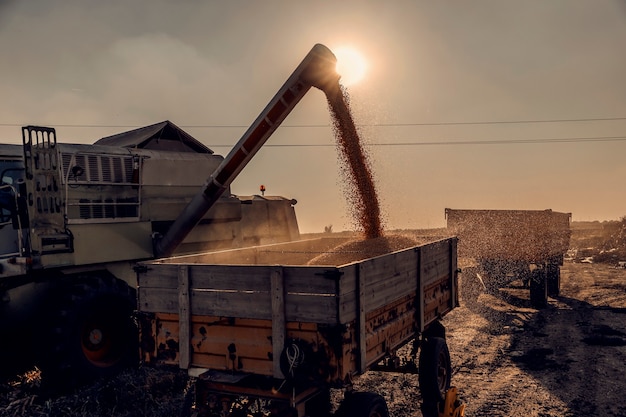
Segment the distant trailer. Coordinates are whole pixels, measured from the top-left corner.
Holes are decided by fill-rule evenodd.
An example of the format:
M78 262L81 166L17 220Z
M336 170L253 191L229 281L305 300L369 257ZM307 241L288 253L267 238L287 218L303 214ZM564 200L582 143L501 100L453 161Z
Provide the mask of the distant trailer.
M562 213L549 210L471 210L445 208L448 231L459 238L459 245L458 249L460 258L472 258L477 262L480 275L485 286L492 289L516 279L521 279L530 289L530 299L532 304L538 308L547 305L547 296L558 296L560 289L560 268L563 264L563 258L569 247L571 233L570 229L571 213Z

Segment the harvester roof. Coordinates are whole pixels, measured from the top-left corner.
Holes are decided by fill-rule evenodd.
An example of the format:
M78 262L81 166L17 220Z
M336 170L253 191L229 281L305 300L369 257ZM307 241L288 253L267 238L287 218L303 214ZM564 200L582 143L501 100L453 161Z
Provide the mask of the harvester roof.
M213 154L213 151L170 121L165 121L103 138L94 143L98 145L117 146L121 147L147 149L169 151L204 153Z

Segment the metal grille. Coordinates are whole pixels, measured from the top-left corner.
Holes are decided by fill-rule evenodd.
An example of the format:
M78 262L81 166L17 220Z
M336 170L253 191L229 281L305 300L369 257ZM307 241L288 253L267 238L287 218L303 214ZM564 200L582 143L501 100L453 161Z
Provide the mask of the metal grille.
M140 214L139 210L140 202L140 185L132 182L133 178L133 156L127 155L71 154L66 152L62 156L63 179L67 194L67 212L69 221L95 221L138 218Z
M70 183L90 182L91 183L114 183L119 184L128 183L132 181L133 161L132 155L107 155L85 154L76 154L62 153L63 173L63 178Z

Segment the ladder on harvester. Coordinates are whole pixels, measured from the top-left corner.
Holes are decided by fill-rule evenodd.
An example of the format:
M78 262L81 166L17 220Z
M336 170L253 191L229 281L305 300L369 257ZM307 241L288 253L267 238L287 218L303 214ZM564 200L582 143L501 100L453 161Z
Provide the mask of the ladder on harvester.
M24 126L22 130L23 147L24 151L25 177L27 192L26 198L31 232L31 252L33 256L73 251L73 240L71 234L66 228L62 190L59 174L60 170L60 162L56 145L56 133L54 128L35 126Z

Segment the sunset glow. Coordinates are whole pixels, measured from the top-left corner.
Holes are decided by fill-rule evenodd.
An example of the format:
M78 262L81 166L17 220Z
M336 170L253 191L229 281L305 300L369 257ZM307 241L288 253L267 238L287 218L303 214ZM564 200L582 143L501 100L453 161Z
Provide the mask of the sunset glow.
M337 67L336 65L337 72L341 77L341 83L346 86L356 84L364 78L367 71L367 62L361 53L355 49L350 47L340 47L333 50L334 53L337 58Z

